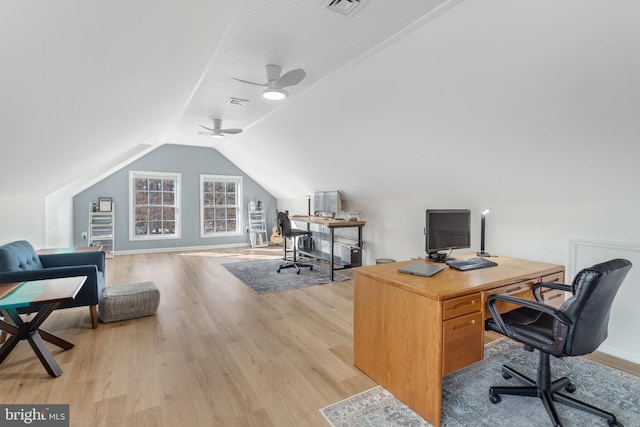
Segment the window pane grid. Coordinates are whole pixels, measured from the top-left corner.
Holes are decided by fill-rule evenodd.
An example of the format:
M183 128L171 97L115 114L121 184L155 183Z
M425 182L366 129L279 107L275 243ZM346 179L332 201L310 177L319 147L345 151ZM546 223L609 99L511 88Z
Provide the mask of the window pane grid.
M158 178L138 176L133 178L134 195L133 200L135 217L133 218L134 226L133 234L135 237L168 236L177 236L177 221L176 217L177 203L176 191L178 178Z
M204 178L202 185L202 193L203 221L202 228L204 234L229 233L234 233L238 232L240 225L239 219L240 211L238 204L238 193L240 185L236 180L214 179L210 179Z

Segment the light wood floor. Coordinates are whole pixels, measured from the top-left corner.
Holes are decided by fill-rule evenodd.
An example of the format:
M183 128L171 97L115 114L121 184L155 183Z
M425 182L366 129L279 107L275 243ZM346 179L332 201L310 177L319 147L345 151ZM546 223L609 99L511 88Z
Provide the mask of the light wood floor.
M70 404L71 426L328 426L319 409L377 385L352 365L353 280L259 296L228 272L221 263L280 256L281 247L260 249L236 249L118 256L107 261L107 284L153 280L161 290L161 304L156 316L102 325L96 330L90 329L89 308L58 310L46 321L45 328L76 344L69 352L50 346L64 373L59 379L49 377L27 344L22 342L0 366L0 403ZM640 376L640 367L607 357L603 362Z

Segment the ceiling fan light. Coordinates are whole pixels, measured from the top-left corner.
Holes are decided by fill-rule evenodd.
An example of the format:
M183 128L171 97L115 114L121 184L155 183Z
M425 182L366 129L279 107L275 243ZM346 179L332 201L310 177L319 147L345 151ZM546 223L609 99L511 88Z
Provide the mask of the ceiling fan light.
M220 139L225 138L224 134L220 133L213 133L209 136L212 138L215 138Z
M262 95L265 99L274 100L281 100L288 96L288 92L286 90L273 87L275 88L269 88L264 91L263 91Z

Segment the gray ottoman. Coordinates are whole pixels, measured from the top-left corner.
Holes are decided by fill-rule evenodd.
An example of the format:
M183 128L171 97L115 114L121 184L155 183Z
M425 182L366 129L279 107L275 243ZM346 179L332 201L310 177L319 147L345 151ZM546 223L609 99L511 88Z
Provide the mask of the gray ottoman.
M152 315L157 311L161 294L153 281L129 284L124 284L107 286L103 289L102 298L99 304L99 316L101 321L106 323L130 319Z

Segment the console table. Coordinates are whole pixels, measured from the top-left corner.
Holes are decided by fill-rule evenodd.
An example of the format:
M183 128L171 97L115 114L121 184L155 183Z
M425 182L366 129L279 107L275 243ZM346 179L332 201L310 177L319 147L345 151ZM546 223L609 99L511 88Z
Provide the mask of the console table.
M66 350L73 348L73 344L40 328L41 325L58 306L61 302L74 299L86 280L86 276L73 277L21 282L23 283L0 284L0 295L4 294L0 300L0 312L5 316L5 320L0 320L0 330L4 331L11 335L0 349L0 362L1 364L21 340L27 340L50 376L56 377L61 375L62 371L44 342L45 340ZM31 321L24 322L15 308L25 307L33 304L42 304L41 308ZM6 321L10 319L13 323Z
M532 288L536 282L564 282L564 266L504 257L491 257L499 266L469 271L458 271L448 267L431 277L421 277L397 272L398 267L417 261L407 261L356 268L354 275L354 365L435 426L441 425L441 378L447 374L481 360L483 356L484 319L490 316L485 304L489 296L498 292L533 299ZM541 295L546 303L561 304L565 294L554 290ZM512 308L505 304L500 309L505 312ZM476 254L466 254L458 257L469 258Z
M363 244L362 235L362 227L367 223L363 221L340 220L336 219L311 216L293 215L290 220L323 226L328 228L329 232L328 236L324 233L312 231L314 237L329 241L330 245L330 253L328 254L315 250L302 250L298 249L298 252L314 258L328 261L330 266L330 280L334 281L334 271L337 265L339 269L358 267L362 265L361 252ZM335 234L335 230L344 228L357 228L358 234L357 240L353 240L360 256L356 263L351 260L347 263L340 257L334 256L334 245L336 241Z

